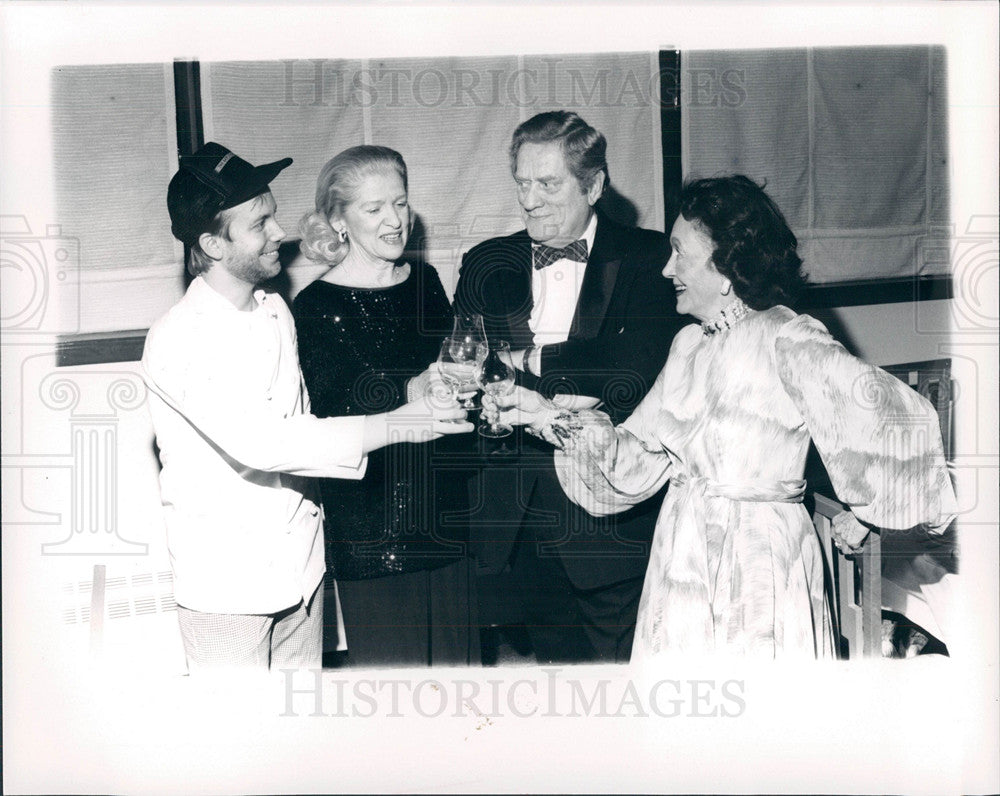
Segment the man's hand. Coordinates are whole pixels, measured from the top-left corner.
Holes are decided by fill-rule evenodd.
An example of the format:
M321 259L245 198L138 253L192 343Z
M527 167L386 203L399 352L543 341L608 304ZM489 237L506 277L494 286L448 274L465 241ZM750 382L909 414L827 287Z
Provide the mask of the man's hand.
M407 382L407 400L412 402L422 397L436 396L450 396L450 391L441 378L439 363L435 362L429 365L427 369ZM465 400L474 396L476 392L465 392L458 395L459 400Z
M367 453L390 444L405 442L426 442L448 435L472 432L474 425L467 421L465 412L446 389L442 391L432 390L432 394L417 399L388 413L366 417L364 437L364 452Z

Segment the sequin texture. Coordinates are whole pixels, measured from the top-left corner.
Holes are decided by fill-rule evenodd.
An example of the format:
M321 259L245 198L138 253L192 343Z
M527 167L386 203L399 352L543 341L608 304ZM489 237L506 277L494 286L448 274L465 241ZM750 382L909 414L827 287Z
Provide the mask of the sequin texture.
M294 302L300 361L314 412L319 417L372 414L389 411L406 403L406 383L436 359L441 339L451 331L453 312L434 268L414 265L407 280L387 288L354 288L318 281L303 289ZM444 524L438 520L445 511L453 518L468 502L463 474L442 466L454 453L461 440L443 439L425 445L395 444L370 454L367 475L360 481L325 479L320 483L324 508L328 570L339 579L356 580L427 569L455 562L464 552L465 530L459 522Z

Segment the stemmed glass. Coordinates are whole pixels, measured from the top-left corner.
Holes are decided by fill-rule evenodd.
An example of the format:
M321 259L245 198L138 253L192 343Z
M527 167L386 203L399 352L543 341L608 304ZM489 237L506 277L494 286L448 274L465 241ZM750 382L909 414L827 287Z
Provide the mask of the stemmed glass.
M459 339L450 336L442 342L438 359L439 371L442 381L449 390L453 399L457 400L459 393L466 392L474 392L478 387L478 369L486 354L485 345L470 346ZM469 399L459 404L465 409L476 408Z
M510 351L509 344L503 340L489 344L486 357L482 364L479 376L479 382L485 393L495 397L506 395L512 392L515 386L514 371L510 364ZM513 432L510 425L501 423L497 420L487 425L482 423L479 428L479 434L487 438L498 439L508 436Z
M479 387L477 379L479 369L487 355L487 344L483 341L477 341L475 335L470 334L463 337L455 336L445 339L449 349L449 361L453 365L452 372L463 377L458 389L458 393L467 393L466 398L459 404L467 411L474 411L478 409L473 399L475 393Z
M461 340L466 343L473 344L486 343L487 339L482 315L478 314L464 314L460 313L455 316L451 337Z
M450 339L456 340L456 347L461 347L461 351L457 351L455 355L467 360L475 356L478 367L485 357L487 340L482 315L474 313L457 313L454 318L453 331ZM478 409L473 399L473 395L469 394L461 403L463 409L470 411L474 411ZM474 384L466 384L462 392L474 392L479 386ZM478 349L481 344L484 348Z

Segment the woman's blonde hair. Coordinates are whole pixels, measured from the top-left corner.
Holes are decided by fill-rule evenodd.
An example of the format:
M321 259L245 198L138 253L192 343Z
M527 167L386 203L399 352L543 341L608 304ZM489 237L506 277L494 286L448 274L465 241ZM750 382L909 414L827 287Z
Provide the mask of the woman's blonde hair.
M342 241L330 223L330 218L342 215L347 205L355 198L357 190L365 177L373 173L380 174L396 173L402 180L404 190L408 190L407 169L402 156L396 151L388 147L369 145L361 145L344 150L325 164L318 177L315 203L316 209L303 217L298 225L301 236L300 250L311 261L332 266L339 264L347 255L350 245L349 240Z

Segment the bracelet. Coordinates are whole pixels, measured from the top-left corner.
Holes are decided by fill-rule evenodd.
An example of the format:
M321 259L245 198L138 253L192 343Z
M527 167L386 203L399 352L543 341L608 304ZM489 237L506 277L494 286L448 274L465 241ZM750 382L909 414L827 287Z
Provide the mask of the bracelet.
M546 399L542 399L544 403L549 404L547 415L524 427L527 433L545 441L560 449L564 449L566 443L570 435L565 427L566 422L569 418L569 413L554 406Z
M533 372L530 368L531 357L538 346L532 345L525 348L522 357L522 371L526 373L530 373L534 375Z

